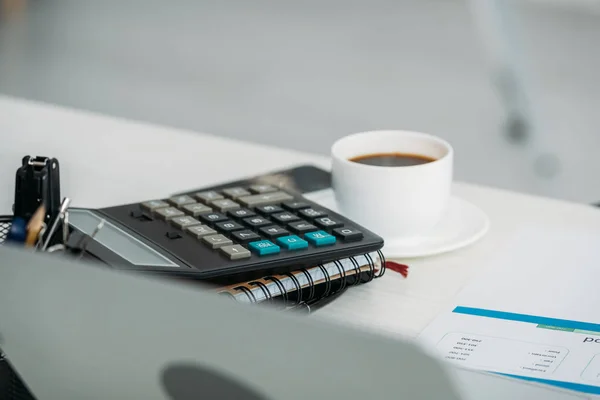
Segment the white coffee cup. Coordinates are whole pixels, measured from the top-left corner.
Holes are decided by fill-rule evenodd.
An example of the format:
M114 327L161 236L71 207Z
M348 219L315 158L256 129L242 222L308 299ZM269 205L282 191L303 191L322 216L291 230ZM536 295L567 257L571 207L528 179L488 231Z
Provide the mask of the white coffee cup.
M449 143L438 137L429 134L407 131L386 130L357 133L339 139L332 147L332 183L338 207L342 214L380 235L385 239L417 241L433 229L445 213L450 197L453 169L453 150ZM436 160L418 165L389 167L363 164L349 160L361 156L391 153L423 156Z

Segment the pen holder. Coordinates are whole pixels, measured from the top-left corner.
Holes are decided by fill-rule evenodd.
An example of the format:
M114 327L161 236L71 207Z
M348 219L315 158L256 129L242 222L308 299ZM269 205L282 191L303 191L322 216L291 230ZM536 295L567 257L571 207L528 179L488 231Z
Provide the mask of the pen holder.
M8 234L12 224L13 215L0 215L0 243L4 242Z

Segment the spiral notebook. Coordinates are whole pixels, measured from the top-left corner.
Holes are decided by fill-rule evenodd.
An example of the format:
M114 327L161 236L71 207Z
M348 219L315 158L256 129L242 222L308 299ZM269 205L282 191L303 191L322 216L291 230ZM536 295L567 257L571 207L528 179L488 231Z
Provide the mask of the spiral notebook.
M314 304L331 296L339 293L352 286L366 283L383 275L385 271L385 260L381 251L350 257L281 275L266 276L260 279L219 288L216 292L230 297L239 302L246 303L259 303L274 300L282 300L281 304L285 306L307 304Z

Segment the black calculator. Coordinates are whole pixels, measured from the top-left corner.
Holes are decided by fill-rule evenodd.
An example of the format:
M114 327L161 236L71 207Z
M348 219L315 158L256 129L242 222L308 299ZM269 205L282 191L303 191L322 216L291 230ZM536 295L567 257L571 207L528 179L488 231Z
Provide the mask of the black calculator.
M84 209L70 209L70 225L81 236L80 241L93 237L86 246L86 255L94 257L115 268L142 271L217 282L258 278L269 274L284 273L351 256L377 251L383 247L382 238L350 220L303 197L302 191L328 186L328 173L308 165L289 170L221 185L194 190L158 199L149 199L135 203L94 210ZM97 229L101 220L105 221L101 229Z

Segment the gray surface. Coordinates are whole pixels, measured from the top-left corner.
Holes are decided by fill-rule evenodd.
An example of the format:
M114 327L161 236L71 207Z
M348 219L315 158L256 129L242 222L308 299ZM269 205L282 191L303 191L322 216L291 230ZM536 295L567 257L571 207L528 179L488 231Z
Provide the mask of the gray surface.
M0 25L0 92L8 94L142 120L326 154L332 142L346 133L375 128L408 128L440 134L454 144L457 153L456 174L459 179L582 201L600 200L600 189L584 176L600 168L600 135L596 134L600 119L597 107L600 102L600 52L600 15L592 8L548 6L549 1L509 1L517 6L516 41L522 48L533 99L542 121L542 142L510 144L503 130L505 114L491 80L490 70L466 3L460 0L329 0L287 1L259 0L199 1L31 0L25 13L4 18ZM554 179L541 176L556 168L560 172ZM550 154L540 159L536 146Z
M457 399L456 387L465 400L586 398L549 388L463 370L447 370L412 344L367 334L318 321L248 305L244 306L194 288L89 266L61 261L58 255L48 256L30 254L3 246L0 250L0 345L16 369L37 398L48 400L81 399L180 399L195 398L191 390L207 398L276 399L338 398L343 399ZM456 386L450 384L449 377L455 379Z
M441 367L413 345L368 335L297 316L246 305L235 304L230 300L189 287L89 266L61 263L58 258L21 254L12 249L1 248L0 283L0 346L36 395L43 400L86 399L162 399L161 376L170 364L196 365L221 377L232 378L269 399L366 399L408 398L413 399L457 399ZM223 398L228 385L215 386L215 382L196 389L211 400ZM397 366L404 366L400 374Z

